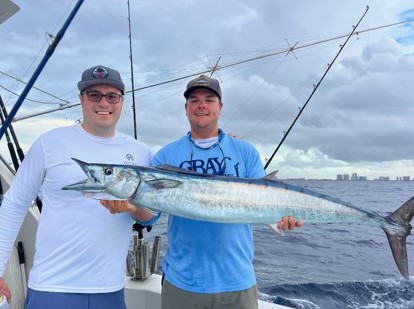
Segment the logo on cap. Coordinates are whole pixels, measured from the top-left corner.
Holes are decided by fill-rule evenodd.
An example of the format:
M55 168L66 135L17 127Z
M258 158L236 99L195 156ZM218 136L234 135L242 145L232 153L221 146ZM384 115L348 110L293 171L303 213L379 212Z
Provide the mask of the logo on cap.
M92 73L93 77L97 79L105 79L108 75L108 74L107 70L103 67L99 66L94 69Z
M209 79L205 79L203 76L202 78L200 78L194 81L194 86L199 85L207 85L207 86L211 84L209 83L210 81Z

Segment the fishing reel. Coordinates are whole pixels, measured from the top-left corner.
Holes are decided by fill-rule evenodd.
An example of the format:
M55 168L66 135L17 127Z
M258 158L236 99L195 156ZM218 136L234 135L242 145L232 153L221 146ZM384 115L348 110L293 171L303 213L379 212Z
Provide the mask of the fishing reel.
M136 222L135 221L132 227L133 231L136 231L138 233L138 237L139 239L143 239L143 231L145 228L147 232L150 232L152 230L152 226L144 226Z

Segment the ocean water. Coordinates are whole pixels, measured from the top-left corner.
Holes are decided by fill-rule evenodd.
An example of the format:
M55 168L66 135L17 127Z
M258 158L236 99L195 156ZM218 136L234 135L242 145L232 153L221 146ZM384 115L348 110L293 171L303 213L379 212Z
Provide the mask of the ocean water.
M363 225L337 224L314 225L305 223L304 227L288 232L283 236L276 233L266 225L254 225L255 253L254 263L261 299L293 308L308 309L405 309L414 308L414 277L407 281L400 274L395 264L385 235L382 229ZM363 209L376 212L384 216L388 215L414 195L414 181L316 181L284 181L341 199ZM161 245L160 264L167 248L166 229L167 216L163 215L150 232L143 236L151 242L154 235L162 235ZM407 241L409 268L414 275L414 236L408 236Z

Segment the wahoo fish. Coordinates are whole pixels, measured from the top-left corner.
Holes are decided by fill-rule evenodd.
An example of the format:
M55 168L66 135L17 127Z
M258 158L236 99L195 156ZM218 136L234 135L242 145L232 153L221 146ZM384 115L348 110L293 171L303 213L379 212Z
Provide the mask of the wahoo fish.
M89 163L72 158L82 169L88 178L83 181L66 186L61 189L79 191L88 197L96 199L127 200L135 206L145 208L151 212L162 212L191 219L222 223L268 224L276 228L275 222L279 221L283 216L290 215L309 223L351 223L381 227L387 236L397 267L404 278L409 278L406 244L406 237L410 234L411 228L410 222L414 214L414 196L389 216L383 216L357 207L329 196L304 188L284 183L275 179L275 172L259 179L252 179L204 174L170 166L151 167Z

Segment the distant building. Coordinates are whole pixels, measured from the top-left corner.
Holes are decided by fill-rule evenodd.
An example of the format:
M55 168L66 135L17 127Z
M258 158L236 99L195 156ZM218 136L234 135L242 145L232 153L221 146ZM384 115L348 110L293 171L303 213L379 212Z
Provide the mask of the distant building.
M402 179L404 181L410 181L410 179L411 181L410 176L403 176Z
M353 173L351 177L351 180L355 181L358 180L358 176L357 173Z
M388 181L391 179L387 176L380 176L378 179L378 180L383 181Z
M349 180L350 179L349 174L343 174L343 180Z
M367 177L365 176L359 176L358 179L360 181L366 181L367 179Z
M337 174L337 176L336 180L342 181L343 179L343 175L341 174Z

